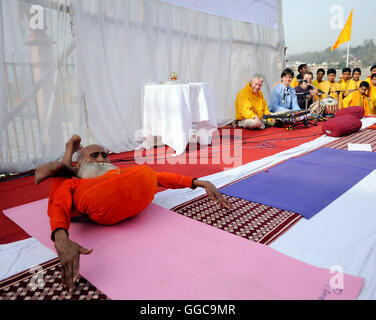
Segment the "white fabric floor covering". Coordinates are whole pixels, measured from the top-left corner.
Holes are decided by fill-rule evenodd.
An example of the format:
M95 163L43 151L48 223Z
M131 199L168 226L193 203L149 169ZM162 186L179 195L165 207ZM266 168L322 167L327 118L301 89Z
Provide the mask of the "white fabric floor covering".
M287 232L275 240L270 246L278 251L296 259L315 266L329 269L334 266L341 266L344 273L366 278L358 299L376 299L376 207L375 199L376 193L376 169L353 187L309 220L303 218Z
M57 257L56 253L51 250L43 245L37 240L34 238L27 238L27 239L7 244L0 245L0 280L5 279L18 273L34 267Z
M19 272L33 267L56 257L55 254L33 238L28 239L4 245L0 245L0 280L7 278L14 275ZM314 140L272 156L252 162L236 168L231 169L201 178L201 179L210 181L218 187L221 187L231 182L242 178L248 175L288 159L313 150L337 139L324 135ZM204 194L204 191L200 189L193 190L185 189L166 190L155 195L154 203L169 209ZM368 285L368 278L373 279L371 270L363 270L364 274L359 275L366 277L366 284L367 288L362 291L361 297L364 299L371 299L376 298L373 282ZM352 259L354 265L351 270L347 265L343 265L346 273L359 272L362 268L364 261ZM330 255L322 250L321 255L321 259L318 263L327 263L329 267L333 265ZM280 238L287 242L291 233L297 228L301 228L300 226L304 220L303 220L288 231ZM348 225L354 233L359 234L359 237L363 236L363 232L357 231L353 226L352 220L345 221L341 218L341 222ZM363 124L362 129L376 123L376 118L361 119ZM320 232L325 229L319 227L305 232L312 233L311 238L320 237ZM281 248L275 249L293 257L294 252L289 252L288 247L281 244ZM373 221L364 221L364 225L376 225L376 213ZM349 249L362 243L357 239L356 243L348 244ZM338 210L336 207L329 206L323 210L329 209ZM275 241L272 246L278 245L279 242ZM306 223L309 227L312 218ZM373 215L368 215L367 218L371 219ZM367 265L371 266L370 261L367 261ZM335 201L342 201L341 197ZM376 241L376 235L373 240ZM302 261L305 261L303 256Z

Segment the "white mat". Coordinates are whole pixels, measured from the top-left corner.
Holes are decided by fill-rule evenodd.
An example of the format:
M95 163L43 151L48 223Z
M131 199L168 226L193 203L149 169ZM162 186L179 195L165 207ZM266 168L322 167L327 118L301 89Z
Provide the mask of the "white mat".
M34 267L57 257L56 253L55 253L43 245L37 240L34 238L30 238L23 240L14 242L8 244L0 245L0 280L5 279L18 273Z
M352 275L364 277L365 282L358 299L376 299L376 275L375 270L376 262L376 170L375 170L336 200L309 220L303 218L292 228L273 242L270 246L284 254L315 266L329 269L334 266L341 266L344 272Z

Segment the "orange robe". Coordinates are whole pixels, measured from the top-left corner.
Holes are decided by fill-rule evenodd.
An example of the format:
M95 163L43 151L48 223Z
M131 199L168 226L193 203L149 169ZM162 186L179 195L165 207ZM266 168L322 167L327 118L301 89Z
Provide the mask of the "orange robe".
M109 171L102 176L90 179L80 179L75 177L70 179L64 178L55 178L52 184L49 200L48 211L52 233L59 227L68 231L71 218L81 215L84 215L96 223L104 225L111 225L138 214L148 206L154 198L154 194L158 192L158 187L175 188L179 188L192 187L192 183L194 178L166 172L159 173L146 166L137 166L129 168L121 168Z
M353 106L362 106L365 112L365 116L370 115L371 113L370 105L369 104L368 97L366 96L362 96L359 91L359 90L352 92L350 95L343 99L343 108L345 108Z
M374 86L371 84L369 92L369 97L371 113L374 114L375 114L376 108L376 86Z

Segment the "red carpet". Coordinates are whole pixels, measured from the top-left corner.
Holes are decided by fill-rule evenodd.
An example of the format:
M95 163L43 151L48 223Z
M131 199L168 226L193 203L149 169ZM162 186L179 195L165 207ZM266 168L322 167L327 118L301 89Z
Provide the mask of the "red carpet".
M212 174L263 158L297 146L301 144L315 139L322 135L321 122L315 127L311 126L311 128L297 127L292 131L288 131L283 128L270 128L266 130L258 131L235 129L228 127L220 128L219 133L214 136L212 145L208 146L197 146L197 150L188 148L186 154L175 157L172 156L172 150L166 147L156 147L147 153L144 151L142 155L143 164L145 164L157 171L168 171L181 174L200 177ZM135 157L133 151L115 155L111 155L111 161L117 165L123 167L135 165L140 157Z
M186 154L176 157L172 157L172 150L166 147L153 148L146 153L144 149L143 155L147 165L158 171L167 171L196 177L198 178L209 175L281 152L317 138L322 134L321 123L316 127L305 128L300 126L291 131L281 128L270 128L266 130L258 131L234 129L229 127L220 128L214 138L211 146L196 146L197 150L188 147ZM20 175L15 178L0 179L0 210L3 210L45 198L49 196L50 180L44 181L36 187L33 175L24 177ZM27 238L29 236L21 229L15 225L0 212L0 226L1 234L0 243L7 243ZM117 154L111 154L110 159L116 165L124 167L137 165L134 151Z

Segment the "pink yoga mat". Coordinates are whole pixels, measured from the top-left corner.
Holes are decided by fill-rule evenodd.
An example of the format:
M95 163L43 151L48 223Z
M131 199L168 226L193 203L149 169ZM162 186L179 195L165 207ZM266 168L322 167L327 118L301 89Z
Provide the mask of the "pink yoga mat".
M93 253L87 256L81 256L79 273L112 299L176 299L240 299L356 299L363 284L363 278L344 275L344 291L330 290L330 280L334 275L328 270L311 266L280 253L273 249L180 215L153 204L137 216L113 226L101 226L88 222L75 222L70 225L70 238L87 248L94 248ZM47 200L41 200L30 204L6 210L5 214L30 234L50 248L54 248L50 238L49 220L46 212Z

